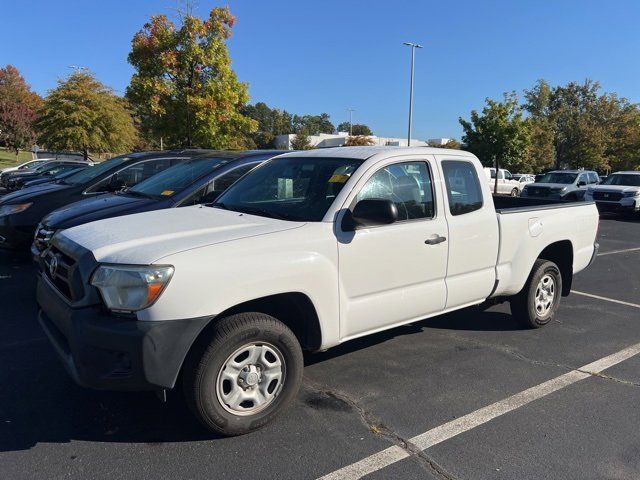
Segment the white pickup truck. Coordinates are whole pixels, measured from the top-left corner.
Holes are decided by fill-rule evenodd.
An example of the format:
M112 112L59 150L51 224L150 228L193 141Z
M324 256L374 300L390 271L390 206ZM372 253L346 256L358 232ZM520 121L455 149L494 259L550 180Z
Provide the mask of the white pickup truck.
M101 389L156 390L163 394L179 382L196 416L210 429L230 436L255 430L273 419L295 396L303 377L303 350L321 351L355 338L466 307L491 302L510 301L513 314L529 327L540 327L551 321L563 295L569 295L573 275L587 267L595 259L598 212L593 202L554 203L550 201L503 197L494 201L479 160L468 152L429 148L348 147L279 155L240 179L215 204L156 211L93 222L56 233L42 259L37 291L39 320L72 377L81 385Z

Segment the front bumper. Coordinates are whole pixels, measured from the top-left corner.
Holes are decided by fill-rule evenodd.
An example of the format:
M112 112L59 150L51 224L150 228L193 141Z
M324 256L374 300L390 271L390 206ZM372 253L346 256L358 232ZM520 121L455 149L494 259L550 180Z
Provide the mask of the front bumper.
M619 202L596 201L596 206L600 212L619 213L629 213L638 212L640 209L640 205L635 203L635 201L630 202L626 204Z
M37 301L40 308L38 319L48 338L73 380L81 386L96 389L138 391L170 388L174 386L185 357L196 338L212 317L166 321L138 321L133 318L117 316L97 305L74 309L57 291L47 278L39 275L37 289Z

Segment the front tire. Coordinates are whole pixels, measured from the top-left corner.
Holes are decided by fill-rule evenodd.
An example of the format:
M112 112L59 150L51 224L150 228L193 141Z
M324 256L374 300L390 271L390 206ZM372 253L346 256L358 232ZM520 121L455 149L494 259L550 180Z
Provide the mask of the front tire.
M511 298L510 302L512 315L529 328L539 328L549 323L554 317L559 305L562 291L562 275L557 265L553 262L543 259L537 259L526 283L521 292Z
M302 381L303 359L301 347L293 332L281 322L266 314L250 312L233 315L217 321L208 337L199 343L186 360L184 370L184 392L187 403L197 418L210 430L228 436L241 435L258 429L270 422L286 408L295 397Z

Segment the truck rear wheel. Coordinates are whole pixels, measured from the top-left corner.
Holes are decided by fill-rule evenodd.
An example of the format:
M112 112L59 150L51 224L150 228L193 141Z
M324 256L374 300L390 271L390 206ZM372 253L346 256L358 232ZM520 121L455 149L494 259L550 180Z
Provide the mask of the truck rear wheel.
M184 390L186 401L198 419L208 428L218 433L230 436L244 434L263 427L281 413L295 397L302 381L303 365L302 351L299 342L291 330L277 319L263 313L240 313L217 321L208 339L200 343L187 359L184 369Z
M562 291L562 277L558 266L553 262L543 259L537 259L526 283L521 292L511 298L510 302L512 314L528 328L539 328L549 323L553 318L559 305Z

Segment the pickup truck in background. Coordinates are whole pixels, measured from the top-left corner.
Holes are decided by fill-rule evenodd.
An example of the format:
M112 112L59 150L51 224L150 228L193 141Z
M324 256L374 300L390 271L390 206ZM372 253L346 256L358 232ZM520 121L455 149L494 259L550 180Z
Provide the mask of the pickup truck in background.
M243 434L262 427L284 409L296 395L302 380L303 350L322 351L358 337L474 305L509 301L513 315L529 328L543 327L553 319L562 297L569 294L573 277L596 258L599 214L593 202L556 203L542 200L500 197L493 198L479 160L469 152L423 147L347 147L285 154L265 162L235 183L213 204L149 212L93 222L58 232L42 257L37 289L40 323L71 376L81 385L98 389L158 391L161 396L179 383L193 412L208 429L227 435Z
M589 186L585 194L585 200L595 202L600 212L611 212L632 215L640 212L640 171L620 171L610 175L598 185Z
M582 200L589 186L593 186L598 184L600 180L596 171L574 170L557 170L546 173L540 177L536 177L535 183L527 184L522 191L521 196L528 197L554 200L573 201Z
M519 196L523 186L518 179L514 178L512 174L507 170L503 169L499 169L497 175L497 191L496 188L496 168L489 168L485 167L484 171L488 181L491 191L499 195L509 195L513 197Z

